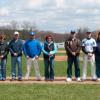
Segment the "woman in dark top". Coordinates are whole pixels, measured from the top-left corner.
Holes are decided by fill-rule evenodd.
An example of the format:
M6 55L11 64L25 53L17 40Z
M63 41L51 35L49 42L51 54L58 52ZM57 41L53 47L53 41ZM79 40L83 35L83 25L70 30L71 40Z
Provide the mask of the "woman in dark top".
M5 81L6 79L6 65L7 59L7 55L9 51L8 45L6 41L4 40L6 39L4 34L0 33L0 81Z

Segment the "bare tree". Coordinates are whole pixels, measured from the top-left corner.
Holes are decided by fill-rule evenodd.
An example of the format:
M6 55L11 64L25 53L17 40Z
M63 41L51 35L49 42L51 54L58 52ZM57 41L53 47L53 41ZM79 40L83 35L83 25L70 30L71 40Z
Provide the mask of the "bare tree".
M85 36L85 33L90 29L86 27L85 28L81 28L81 27L77 30L78 36L78 37L81 41Z
M11 21L10 25L11 23L11 30L18 30L18 26L19 26L17 21Z
M28 21L23 21L22 25L21 23L21 28L24 30L29 31L33 31L37 29L36 24Z

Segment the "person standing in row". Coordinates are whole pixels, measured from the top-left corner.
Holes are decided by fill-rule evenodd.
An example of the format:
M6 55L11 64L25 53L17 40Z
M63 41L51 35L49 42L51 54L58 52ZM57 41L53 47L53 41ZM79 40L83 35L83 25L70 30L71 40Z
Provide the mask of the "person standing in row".
M100 32L98 33L97 42L96 40L97 45L95 53L95 58L96 66L96 70L97 80L100 81Z
M85 81L86 80L87 72L87 65L89 61L91 65L91 72L92 80L95 81L96 79L95 65L95 56L94 55L96 48L97 45L95 39L94 40L91 36L91 32L87 32L86 34L86 38L82 40L82 51L84 52L83 61L83 68L82 72L83 70L82 75L82 81Z
M28 80L29 78L31 65L32 61L34 63L34 67L36 76L36 78L39 82L41 79L41 75L40 74L38 60L41 53L42 49L40 42L36 39L35 40L35 36L36 32L30 32L29 35L29 39L26 40L24 46L23 45L23 50L27 60L27 65L26 63L27 67L27 70L25 78L26 79Z
M6 37L5 36L3 33L0 33L0 81L5 81L6 79L6 66L7 60L7 56L9 52L9 50L7 42L5 42Z
M67 74L67 79L65 80L69 82L72 81L72 66L74 62L75 70L75 76L77 81L81 81L80 76L80 72L79 61L79 57L81 46L80 40L76 38L76 34L75 31L71 31L71 33L69 39L65 41L65 48L68 58L67 56L68 60Z
M23 43L22 39L19 38L19 32L17 31L14 32L14 37L13 38L10 42L9 44L9 48L11 55L11 67L12 77L11 81L17 80L16 79L16 63L18 66L18 81L22 81L22 53Z
M53 36L50 34L49 34L45 37L45 41L42 48L44 61L45 68L44 73L45 77L45 81L50 81L48 80L53 81L54 79L54 62L55 54L57 51L57 47L55 43L54 44Z

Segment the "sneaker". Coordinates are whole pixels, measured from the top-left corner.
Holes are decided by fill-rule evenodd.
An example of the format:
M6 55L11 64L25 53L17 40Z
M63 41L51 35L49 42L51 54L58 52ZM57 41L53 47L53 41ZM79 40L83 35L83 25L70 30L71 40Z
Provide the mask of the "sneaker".
M37 81L41 81L41 77L37 77L36 79Z
M45 78L45 81L49 81L49 78Z
M29 76L25 76L25 80L29 80Z
M3 78L2 81L5 81L6 79L7 78Z
M100 81L100 78L97 78L97 81Z
M73 80L71 78L67 78L66 80L67 82L71 82Z
M97 81L96 77L95 79L92 79L92 81Z
M18 81L22 81L22 78L18 78Z
M76 77L76 81L80 82L81 80L79 76L77 79Z
M11 79L9 80L11 81L15 81L17 79L13 78Z
M52 78L49 80L53 82L55 80Z

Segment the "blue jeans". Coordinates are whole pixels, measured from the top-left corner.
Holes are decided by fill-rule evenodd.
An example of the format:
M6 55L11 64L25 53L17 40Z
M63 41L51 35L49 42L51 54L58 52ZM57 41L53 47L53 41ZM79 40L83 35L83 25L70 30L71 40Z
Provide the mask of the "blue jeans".
M11 66L12 64L11 69L12 75L12 79L16 79L16 63L18 66L18 78L22 78L22 57L21 56L17 57L12 57L11 55Z
M54 79L54 59L48 59L44 58L45 71L44 75L45 73L45 79Z
M72 76L72 66L74 62L75 70L75 76L76 78L80 77L80 73L79 62L79 56L68 56L68 64L67 73L67 77L71 78Z
M6 78L6 59L2 59L1 61L0 59L0 80L5 80Z

